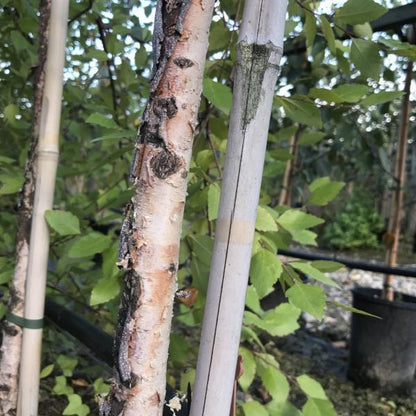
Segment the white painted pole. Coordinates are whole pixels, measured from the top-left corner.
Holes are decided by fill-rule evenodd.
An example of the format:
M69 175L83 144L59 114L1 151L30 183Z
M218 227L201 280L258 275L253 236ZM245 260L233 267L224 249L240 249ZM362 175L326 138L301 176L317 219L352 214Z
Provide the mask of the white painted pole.
M44 314L44 306L49 244L49 231L44 216L44 211L52 208L57 165L59 153L58 147L63 81L63 73L68 14L69 0L52 0L45 79L37 160L37 176L35 190L34 210L32 220L28 269L26 284L24 324L20 370L17 416L37 416L42 333L42 322Z
M274 89L278 73L278 65L282 55L285 20L287 4L286 0L272 1L261 0L257 1L246 1L237 50L236 76L222 191L216 233L198 360L196 378L192 400L190 416L229 416L233 388L249 270L257 207L260 189Z

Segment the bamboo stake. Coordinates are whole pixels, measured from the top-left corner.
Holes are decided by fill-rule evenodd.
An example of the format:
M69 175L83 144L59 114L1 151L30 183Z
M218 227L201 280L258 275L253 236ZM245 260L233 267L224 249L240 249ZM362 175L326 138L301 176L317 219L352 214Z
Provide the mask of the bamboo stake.
M29 253L28 271L26 283L25 306L21 365L20 369L18 403L17 416L37 416L40 365L42 337L42 324L44 312L45 291L49 245L49 231L44 216L44 211L52 208L56 173L59 151L58 147L62 92L62 77L65 58L65 47L69 0L52 0L44 94L42 106L41 122L38 151L37 174Z
M396 157L395 174L395 190L393 194L392 203L390 208L390 212L388 228L388 235L391 236L391 243L386 252L386 262L388 266L393 267L397 265L397 258L400 234L400 225L402 216L403 202L403 195L406 172L406 160L409 122L410 104L410 95L411 83L413 75L413 61L409 61L407 65L403 99L402 106L400 132L398 148ZM388 300L394 301L394 291L392 287L393 275L385 275L384 282L383 297Z
M15 266L8 302L8 312L6 318L2 323L2 340L0 352L0 415L8 415L15 414L17 405L18 380L19 366L21 354L22 330L13 317L23 318L24 312L24 295L29 253L30 227L33 208L33 199L36 175L35 170L36 155L39 138L40 120L44 84L50 9L51 0L42 0L39 7L40 17L38 40L38 60L34 80L34 91L32 121L30 136L31 142L26 161L25 172L25 181L19 195L18 222L16 245Z
M190 416L225 416L229 414L233 388L252 247L257 207L260 189L274 89L278 73L278 66L282 54L283 38L287 1L266 1L246 1L237 50L236 80L234 86L234 95L224 175L214 248L198 360L196 378Z

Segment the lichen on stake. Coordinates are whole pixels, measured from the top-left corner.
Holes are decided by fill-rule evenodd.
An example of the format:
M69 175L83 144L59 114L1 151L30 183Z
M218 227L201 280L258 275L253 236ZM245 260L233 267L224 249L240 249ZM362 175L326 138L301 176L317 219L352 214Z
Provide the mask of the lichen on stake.
M155 26L153 39L154 61L149 98L138 134L131 173L134 190L131 208L127 210L120 241L119 264L126 271L115 341L115 354L114 379L110 393L100 404L100 415L135 415L158 416L162 414L165 393L167 360L174 295L177 289L176 278L181 227L194 130L202 88L202 78L208 42L208 35L214 0L158 0L156 8Z

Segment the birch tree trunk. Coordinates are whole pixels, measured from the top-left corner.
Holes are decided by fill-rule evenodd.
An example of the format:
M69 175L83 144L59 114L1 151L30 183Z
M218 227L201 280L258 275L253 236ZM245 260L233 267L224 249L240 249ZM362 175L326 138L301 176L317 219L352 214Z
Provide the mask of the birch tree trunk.
M131 175L135 192L131 206L127 208L120 241L119 265L126 271L115 341L115 380L109 396L100 403L100 415L147 416L162 416L166 382L166 371L174 295L177 288L176 280L179 246L188 172L191 156L193 136L199 105L208 39L214 0L158 0L153 40L154 56L154 65L149 98L138 136Z
M21 351L22 329L17 323L16 317L23 319L24 309L24 294L29 252L30 229L33 207L33 199L35 180L35 165L36 155L39 138L41 108L45 77L45 69L51 0L43 0L40 5L40 19L38 41L39 46L38 55L38 62L34 79L34 88L33 111L31 131L31 141L25 168L25 181L19 196L18 225L16 244L15 270L11 284L8 302L8 313L2 324L2 343L0 351L0 415L14 415L16 411L17 401L18 375Z
M195 382L190 416L229 416L235 374L250 263L257 208L261 182L274 89L278 73L278 66L282 53L283 39L287 1L246 1L237 49L236 77L233 92L233 101L224 174L209 281Z
M51 3L44 91L42 105L38 147L36 165L36 179L30 240L30 248L27 269L24 312L22 344L17 411L17 416L36 416L38 407L39 381L45 294L49 248L49 230L44 215L46 210L52 209L56 174L59 152L58 148L63 84L63 73L69 0L52 0Z

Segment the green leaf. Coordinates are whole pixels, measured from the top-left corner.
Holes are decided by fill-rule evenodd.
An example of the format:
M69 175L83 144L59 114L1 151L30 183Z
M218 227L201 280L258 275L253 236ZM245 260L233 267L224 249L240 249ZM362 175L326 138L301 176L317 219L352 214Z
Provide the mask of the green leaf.
M16 116L19 112L19 109L17 105L13 104L9 104L4 108L3 113L5 118L7 122L8 123L13 125L14 124L17 122L16 117Z
M335 88L335 91L340 98L341 98L342 102L353 103L357 102L368 92L369 88L368 86L360 84L344 84Z
M120 128L114 120L105 116L105 115L97 113L92 113L85 121L88 123L98 125L105 128L109 128L118 129Z
M323 400L327 400L328 399L325 392L320 383L315 380L307 375L305 374L296 378L298 385L307 396L310 397Z
M88 406L82 403L82 401L81 397L77 394L72 394L67 396L69 402L68 406L64 409L62 414L65 415L70 415L85 416L89 414L90 410Z
M247 288L246 299L246 306L256 313L260 314L263 312L261 307L260 304L259 297L253 285L249 285Z
M119 294L120 290L120 285L119 280L117 275L114 276L101 278L94 287L91 292L90 305L92 306L100 304L107 302L115 297Z
M177 366L184 366L188 362L189 358L188 353L189 355L189 346L187 340L182 336L178 334L171 333L170 337L169 350L169 357L172 362Z
M317 399L313 398L309 398L305 404L302 409L303 416L335 416L336 414L334 409L332 403L327 400Z
M276 402L283 403L287 400L289 393L290 387L288 382L284 374L276 368L270 365L266 365L259 359L257 359L257 366L260 377L264 386L268 391L272 397Z
M299 231L313 227L320 224L325 221L315 216L296 209L289 209L284 212L277 220L278 223L288 231L292 233L293 232Z
M402 97L403 96L403 92L397 91L382 91L384 92L375 93L370 95L361 101L360 105L366 106L382 104L382 103L389 102Z
M333 30L329 22L325 16L321 15L320 17L321 21L321 26L322 32L327 42L330 51L335 57L336 55L336 49L335 38Z
M309 92L310 97L324 101L328 103L341 103L342 101L341 97L333 90L328 89L324 88L311 88Z
M372 21L377 19L387 12L389 10L372 0L350 0L345 3L343 7L337 10L336 15L336 19L343 23L352 25L361 24Z
M291 233L293 240L301 244L306 245L317 246L316 237L317 239L317 234L309 230L299 230L301 231L292 230Z
M119 141L119 140L124 138L128 138L133 140L137 134L138 133L134 130L122 130L124 131L112 133L110 134L97 137L91 140L91 143L102 141L111 140L115 140Z
M288 303L283 303L272 310L264 312L262 316L260 317L255 314L248 311L244 312L244 325L253 325L265 331L273 336L285 336L294 332L299 328L298 319L301 312L298 308Z
M61 235L71 235L80 234L79 219L74 215L70 212L66 211L52 210L46 210L45 213L45 217L48 224L54 231Z
M311 262L311 265L322 272L334 272L341 269L345 267L343 264L335 261L320 260L316 260Z
M309 277L321 282L330 286L337 287L339 287L339 285L326 276L322 272L315 268L311 265L307 263L301 262L291 262L288 264L294 268L301 271Z
M288 401L284 402L286 403L281 403L273 400L266 404L270 416L302 416L302 413L293 405Z
M256 371L256 363L253 355L251 351L243 347L239 347L239 353L243 358L244 372L242 376L238 380L239 385L240 385L243 391L247 391L254 379Z
M353 26L354 34L358 37L362 38L366 38L371 39L372 35L373 35L373 31L371 26L370 23L367 22L363 24L358 24Z
M346 305L336 301L329 301L336 306L348 311L359 314L375 318L379 319L383 319L380 317L364 311L353 307L348 305Z
M85 55L86 58L93 59L97 59L98 61L102 61L104 62L108 60L107 53L106 55L105 51L96 49L89 49L87 53Z
M188 235L191 243L192 250L200 261L205 265L210 266L211 259L212 255L213 244L213 240L211 237L203 235L196 235Z
M67 378L63 375L55 377L55 385L52 390L55 394L60 395L68 395L73 394L73 389L72 387L67 385Z
M250 278L251 282L255 288L260 299L262 298L273 290L273 286L281 275L282 271L282 265L277 255L265 249L260 249L252 258L250 268Z
M229 115L231 107L232 101L232 95L231 91L229 87L223 84L218 83L208 78L204 78L203 83L203 95L217 108L222 111L227 115Z
M306 38L306 42L307 48L311 47L313 45L316 35L317 32L316 19L312 12L305 10L305 17L304 30Z
M59 355L56 360L58 365L62 369L64 376L68 377L72 377L73 371L77 364L78 363L78 359L74 358L64 355Z
M102 377L96 378L93 384L95 394L105 394L109 393L110 389L110 388L109 384L104 381Z
M273 216L270 212L268 207L260 206L258 206L255 227L256 230L261 231L267 232L268 231L278 231L278 228L275 220Z
M313 145L321 141L326 135L326 133L318 131L305 131L305 132L301 134L298 143L300 145Z
M51 364L43 368L40 374L40 379L48 377L52 372L54 368L54 364Z
M313 181L309 186L311 194L308 201L308 204L313 205L323 206L327 204L335 198L343 187L344 187L345 183L332 181L327 177L322 177L324 178L319 178Z
M218 184L217 183L213 183L209 185L208 194L208 220L211 221L217 219L220 199L220 188Z
M372 78L378 80L380 76L381 60L379 52L379 48L376 44L372 42L367 40L357 39L353 39L352 42L350 58L356 68L360 71L363 76Z
M15 193L19 192L19 191L23 185L24 181L24 177L20 176L16 176L0 175L0 195L14 194Z
M320 320L323 317L325 305L325 295L321 287L309 285L310 284L297 283L287 290L285 294L288 298L290 303L300 309L310 314Z
M98 253L101 253L110 246L111 242L110 236L109 237L97 232L92 232L78 239L70 248L67 255L71 258L77 258L88 257Z
M306 96L297 96L295 95L290 98L279 96L275 97L276 101L282 106L285 112L286 116L293 120L293 121L312 126L313 127L321 128L322 122L319 110L314 103L309 100Z
M269 414L265 407L263 405L256 401L248 401L244 403L243 402L242 408L245 416L269 416Z

